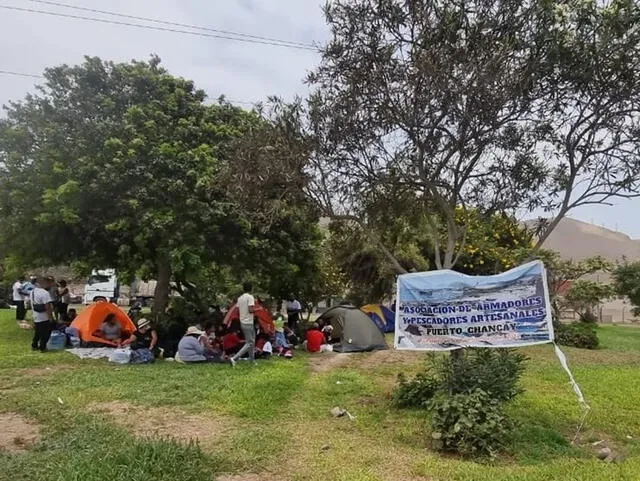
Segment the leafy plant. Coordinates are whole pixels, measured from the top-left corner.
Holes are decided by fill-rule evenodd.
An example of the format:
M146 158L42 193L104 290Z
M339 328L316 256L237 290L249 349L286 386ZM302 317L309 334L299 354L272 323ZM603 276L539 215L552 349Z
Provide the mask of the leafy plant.
M564 302L571 308L580 315L581 320L586 319L593 319L593 323L597 320L593 314L593 310L599 305L614 296L614 289L611 285L589 280L579 279L573 283L564 297Z
M409 381L402 373L398 377L398 384L393 396L394 404L399 407L432 410L433 444L436 449L455 452L465 456L493 456L503 445L504 440L511 430L512 425L501 407L523 391L518 382L527 358L512 349L469 349L452 358L434 357L429 370L419 373Z
M635 316L640 315L640 262L634 262L632 263L626 262L623 264L618 266L614 272L615 290L618 295L627 297L633 306L633 312Z
M508 402L523 391L519 384L519 379L525 368L526 356L512 349L466 349L457 360L445 359L440 360L438 369L446 391L452 394L470 393L477 389L481 389L499 402Z
M439 450L458 453L464 456L495 456L503 446L512 428L512 424L503 411L501 402L491 394L479 388L475 388L469 392L450 395L440 394L430 404L433 411L432 422L432 430L433 447Z
M579 348L590 349L597 349L599 345L599 341L596 328L595 323L579 322L575 322L570 324L558 323L554 325L556 343L562 345Z
M424 409L428 408L429 403L436 394L442 385L441 381L432 375L424 372L417 374L413 379L407 379L405 375L401 373L398 376L398 385L393 394L393 401L395 405L401 408L420 408Z

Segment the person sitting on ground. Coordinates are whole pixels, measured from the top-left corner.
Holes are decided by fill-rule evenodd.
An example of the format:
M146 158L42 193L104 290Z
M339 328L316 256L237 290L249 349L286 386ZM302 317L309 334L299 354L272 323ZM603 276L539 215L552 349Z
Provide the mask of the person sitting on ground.
M66 319L67 317L67 322L70 324L74 321L77 316L77 312L75 308L70 308L72 309L68 309Z
M273 353L273 347L269 337L266 333L262 332L257 336L255 351L255 358L267 359L271 357Z
M93 335L112 342L118 344L120 343L122 336L122 330L121 326L116 317L115 313L109 313L101 324L100 328L95 331Z
M211 339L214 329L213 323L210 320L204 323L202 329L203 333L198 340L203 346L207 350L211 350L213 346Z
M230 329L222 338L222 346L225 356L232 356L236 354L240 349L244 343L244 340L240 336L238 330Z
M290 327L288 323L284 323L283 330L288 343L292 346L294 346L294 347L299 344L299 339L297 335L295 333Z
M311 353L320 352L325 339L324 334L320 331L317 323L313 323L315 324L308 330L306 334L305 349Z
M333 335L333 327L331 324L327 323L321 330L325 338L325 342L326 344L330 344L332 343Z
M150 321L144 318L140 318L137 323L137 329L129 338L122 342L122 347L130 346L132 350L147 349L152 352L155 357L158 353L157 345L158 343L158 335L156 330L152 326Z
M213 339L214 329L214 325L212 321L208 321L204 324L203 333L198 340L204 349L204 353L205 357L209 360L220 360L222 356L222 352L217 346Z
M198 363L210 362L212 361L205 356L205 347L199 342L199 338L205 333L195 326L190 326L187 331L178 344L177 360L186 363Z

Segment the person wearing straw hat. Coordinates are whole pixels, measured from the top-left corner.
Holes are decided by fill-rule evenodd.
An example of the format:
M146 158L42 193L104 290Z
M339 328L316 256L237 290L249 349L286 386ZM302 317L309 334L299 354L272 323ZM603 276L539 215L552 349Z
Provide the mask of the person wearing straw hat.
M144 318L140 318L137 323L137 329L127 340L123 341L122 346L130 346L132 350L147 349L157 356L159 350L157 349L158 339L157 331L152 326L150 321Z
M178 344L178 351L176 359L185 363L198 363L209 362L205 355L205 348L199 341L200 336L204 335L204 331L200 330L197 326L190 326Z

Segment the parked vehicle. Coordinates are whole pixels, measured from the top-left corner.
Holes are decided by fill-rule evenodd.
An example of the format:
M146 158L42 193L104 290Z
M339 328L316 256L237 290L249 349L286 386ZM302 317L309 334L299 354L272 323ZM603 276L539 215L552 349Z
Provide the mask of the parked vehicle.
M93 270L84 288L84 304L89 304L99 300L104 300L112 302L117 302L119 295L119 285L115 270L113 269L105 269L103 270Z
M154 295L156 281L143 281L139 279L134 280L130 286L125 285L121 287L115 269L98 269L93 271L84 288L84 296L83 303L89 304L98 300L104 300L125 305L132 305L134 301L140 302L142 306L150 305Z

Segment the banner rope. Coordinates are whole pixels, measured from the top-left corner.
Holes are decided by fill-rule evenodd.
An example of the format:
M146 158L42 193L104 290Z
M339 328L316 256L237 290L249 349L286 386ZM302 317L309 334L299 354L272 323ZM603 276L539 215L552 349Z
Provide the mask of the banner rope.
M577 397L583 412L574 437L572 443L575 443L582 429L591 410L591 408L585 399L581 389L577 383L569 367L566 356L555 342L553 342L554 350L557 357L562 367L566 372L569 378L569 381Z

